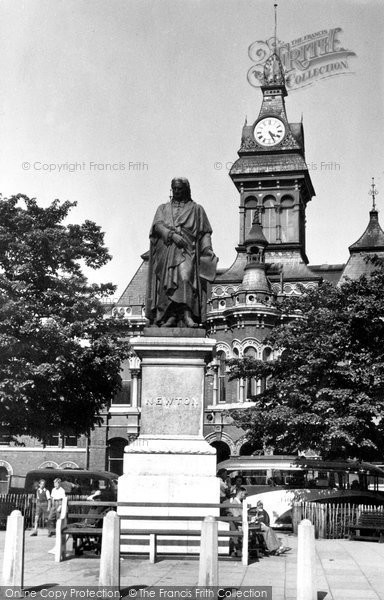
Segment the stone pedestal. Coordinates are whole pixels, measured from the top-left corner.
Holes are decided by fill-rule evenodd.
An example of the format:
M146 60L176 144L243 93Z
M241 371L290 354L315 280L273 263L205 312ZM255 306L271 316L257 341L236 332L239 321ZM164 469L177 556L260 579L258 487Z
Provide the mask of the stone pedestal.
M193 503L219 503L219 480L216 476L216 451L203 439L204 376L206 363L211 359L215 341L204 337L200 329L169 329L149 328L144 331L144 336L131 339L132 347L141 360L142 375L141 412L141 430L139 438L125 449L124 464L124 475L119 478L118 501L125 502ZM147 507L143 505L139 507L122 507L119 511L121 515L218 515L218 509L206 508ZM201 527L198 521L123 520L122 528L194 529ZM165 537L159 544L158 551L175 552L198 552L199 542L197 538L185 539ZM145 538L138 536L128 538L122 551L149 551L144 547Z

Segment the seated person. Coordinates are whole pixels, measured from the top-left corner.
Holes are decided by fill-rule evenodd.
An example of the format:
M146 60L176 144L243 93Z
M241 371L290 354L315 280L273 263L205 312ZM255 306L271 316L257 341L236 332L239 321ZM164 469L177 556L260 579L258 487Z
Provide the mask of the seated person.
M291 549L285 546L284 546L274 531L270 526L270 519L268 513L264 510L262 501L257 501L256 510L251 509L253 515L250 520L250 524L255 523L260 524L262 534L264 538L266 548L268 553L278 555L282 554Z
M103 506L98 506L98 502L102 502L106 500L104 496L104 490L100 489L100 487L98 487L92 491L92 493L85 499L88 501L94 502L95 504L89 508L84 516L87 517L83 520L72 524L73 527L102 527L102 519L105 513L109 511L109 507Z

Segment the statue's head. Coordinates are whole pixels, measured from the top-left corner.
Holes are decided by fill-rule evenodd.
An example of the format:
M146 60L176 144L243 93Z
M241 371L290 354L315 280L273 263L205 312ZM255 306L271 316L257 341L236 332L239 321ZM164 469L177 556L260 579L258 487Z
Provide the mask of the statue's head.
M172 179L171 185L172 191L172 199L180 202L181 201L187 202L187 201L191 200L191 194L190 185L188 179L180 177Z

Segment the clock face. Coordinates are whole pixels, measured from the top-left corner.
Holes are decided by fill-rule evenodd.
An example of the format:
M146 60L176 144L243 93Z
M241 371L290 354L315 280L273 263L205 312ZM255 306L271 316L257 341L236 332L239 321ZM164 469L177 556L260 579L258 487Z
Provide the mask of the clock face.
M254 135L256 140L260 145L267 146L273 146L281 142L285 135L285 127L282 121L274 117L266 117L261 120L257 123L254 131Z

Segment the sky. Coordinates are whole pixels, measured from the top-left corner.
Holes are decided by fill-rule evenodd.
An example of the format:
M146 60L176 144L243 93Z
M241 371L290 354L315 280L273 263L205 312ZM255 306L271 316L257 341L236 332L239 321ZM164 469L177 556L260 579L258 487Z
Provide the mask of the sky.
M247 73L253 63L247 53L251 43L272 37L274 26L274 0L0 0L0 72L2 91L0 101L0 190L5 197L22 192L46 206L56 198L77 202L68 222L95 221L105 233L105 241L113 257L109 264L98 271L86 272L91 281L116 283L118 298L141 263L140 255L148 249L148 233L157 206L169 199L170 181L175 176L189 177L193 199L204 206L213 229L213 243L221 269L233 263L239 233L238 194L227 172L236 159L245 116L252 123L259 114L262 92L248 83ZM367 225L372 202L368 193L373 175L378 188L377 205L383 228L384 184L383 146L384 120L383 90L384 38L382 34L384 3L378 0L278 0L278 39L287 43L320 30L340 28L339 39L342 47L356 53L348 58L348 73L318 80L311 85L290 91L285 101L289 122L299 122L303 117L307 160L316 195L307 207L307 254L311 264L336 264L348 261L348 246L358 239Z

